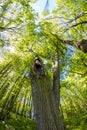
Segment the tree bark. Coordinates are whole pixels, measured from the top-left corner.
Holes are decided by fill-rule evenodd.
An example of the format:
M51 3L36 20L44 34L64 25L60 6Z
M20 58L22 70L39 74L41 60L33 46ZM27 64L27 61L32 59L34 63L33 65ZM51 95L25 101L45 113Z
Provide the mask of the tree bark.
M53 87L49 77L45 69L44 70L44 66L41 60L41 59L38 58L38 60L39 62L37 62L37 59L35 59L30 71L30 75L31 81L32 90L34 106L36 120L37 130L64 130L64 126L62 122L61 115L59 109L59 107L55 99L55 97L52 87ZM38 66L37 63L39 63Z
M57 34L53 34L51 31L51 36L52 34L55 38L56 37L57 40L64 44L67 44L72 46L80 50L85 53L87 53L87 39L83 39L80 41L76 41L66 40L60 39L58 35Z
M61 42L67 44L71 45L84 52L85 53L87 53L87 39L83 39L80 41L75 41L77 42L66 40L62 40L60 39Z

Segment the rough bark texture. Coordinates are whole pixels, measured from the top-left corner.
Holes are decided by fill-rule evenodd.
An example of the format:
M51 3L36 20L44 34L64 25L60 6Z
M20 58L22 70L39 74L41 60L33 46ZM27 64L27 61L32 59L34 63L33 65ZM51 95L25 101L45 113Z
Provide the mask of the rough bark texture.
M54 92L52 90L52 85L50 81L50 79L46 71L45 70L41 60L38 57L34 62L31 69L30 75L31 79L31 83L33 96L34 105L36 120L37 130L64 130L64 126L63 126L60 114L59 108L57 103L55 99Z
M71 45L79 49L85 53L87 53L87 39L83 39L80 41L75 41L77 42L66 40L62 40L60 39L61 42L67 44Z
M85 39L80 40L82 41L75 41L77 42L66 40L62 40L60 39L61 42L67 44L68 44L75 47L85 53L87 53L87 40Z
M64 44L67 44L73 46L82 51L85 53L87 53L87 39L83 39L80 41L73 41L60 39L57 34L50 33L53 35L53 36L57 38L57 40Z

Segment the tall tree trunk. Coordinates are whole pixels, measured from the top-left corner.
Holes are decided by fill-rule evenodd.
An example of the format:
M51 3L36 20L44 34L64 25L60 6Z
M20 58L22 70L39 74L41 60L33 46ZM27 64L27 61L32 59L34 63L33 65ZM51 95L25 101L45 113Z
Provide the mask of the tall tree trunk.
M49 77L40 58L36 58L38 59L35 59L33 64L31 68L30 74L32 90L34 106L36 120L37 130L64 130L64 126L62 122L61 115L60 113L58 104L56 100L54 92L52 88L53 87Z

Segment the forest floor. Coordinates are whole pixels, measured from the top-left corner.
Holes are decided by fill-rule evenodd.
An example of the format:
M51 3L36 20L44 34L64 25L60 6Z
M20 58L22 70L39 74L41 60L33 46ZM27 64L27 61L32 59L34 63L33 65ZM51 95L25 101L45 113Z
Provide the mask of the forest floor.
M0 120L0 130L36 130L36 127L35 120L30 119L22 116L21 115L17 115L13 113L10 113L10 116L7 120L5 124L5 122ZM65 119L65 124L67 128L67 130L87 130L87 115L82 116L82 113L78 118L72 117L74 118Z
M11 114L10 119L9 117L7 121L6 122L6 124L4 121L0 121L0 130L36 130L36 128L35 121L28 118L26 118L22 116L16 115L12 113Z

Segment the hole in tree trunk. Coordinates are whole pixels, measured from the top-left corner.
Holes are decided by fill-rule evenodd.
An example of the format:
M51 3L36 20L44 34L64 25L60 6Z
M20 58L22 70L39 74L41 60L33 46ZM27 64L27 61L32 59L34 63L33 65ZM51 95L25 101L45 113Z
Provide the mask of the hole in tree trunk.
M34 69L37 74L42 75L43 75L43 67L40 59L38 58L36 58L34 64Z

